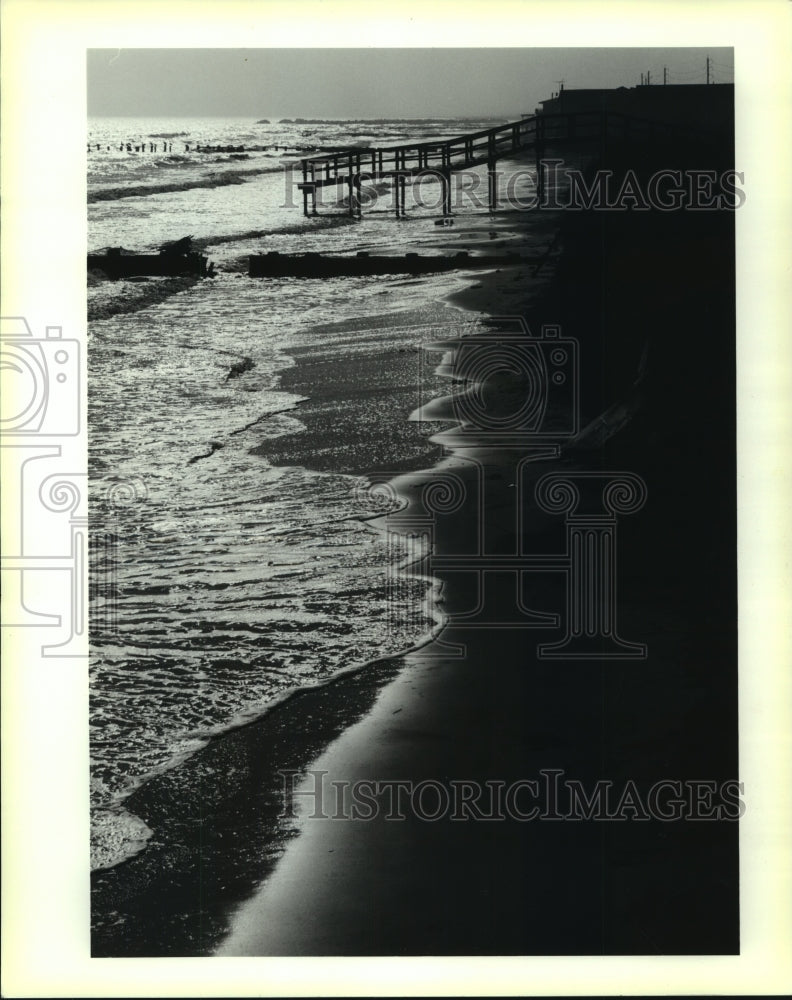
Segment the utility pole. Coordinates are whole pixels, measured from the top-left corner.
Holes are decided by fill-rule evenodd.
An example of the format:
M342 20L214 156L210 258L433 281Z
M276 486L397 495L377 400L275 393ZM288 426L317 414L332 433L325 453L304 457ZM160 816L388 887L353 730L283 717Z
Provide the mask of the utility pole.
M710 57L706 57L706 84L709 85L710 83Z
M647 75L646 79L647 85L650 85L651 83L651 73L647 71Z
M644 84L644 75L645 74L641 73L641 86L645 85Z
M667 85L667 67L664 66L663 71L663 86Z

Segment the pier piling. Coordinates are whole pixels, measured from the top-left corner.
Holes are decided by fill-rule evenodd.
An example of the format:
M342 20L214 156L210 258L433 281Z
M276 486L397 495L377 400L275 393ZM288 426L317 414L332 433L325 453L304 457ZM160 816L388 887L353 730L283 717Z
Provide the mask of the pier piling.
M492 213L497 210L497 175L495 163L491 161L488 165L488 197L489 209Z
M443 216L446 217L452 215L451 192L451 167L445 167L441 172L441 180L443 192Z

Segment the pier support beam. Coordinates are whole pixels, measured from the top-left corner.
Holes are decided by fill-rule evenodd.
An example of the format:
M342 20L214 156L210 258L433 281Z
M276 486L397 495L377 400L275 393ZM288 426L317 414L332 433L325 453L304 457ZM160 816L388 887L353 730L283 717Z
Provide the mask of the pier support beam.
M494 161L488 161L488 195L489 209L492 213L497 210L497 178L496 165Z
M311 216L318 216L317 205L317 180L316 175L318 166L319 171L321 172L321 164L313 164L312 162L310 171L311 185L310 189L311 203Z
M396 219L406 217L406 174L398 173L393 175L393 189Z
M451 204L451 169L446 167L440 171L443 197L443 217L452 215Z
M355 214L354 197L354 181L355 173L353 169L353 158L351 154L348 156L347 169L347 184L348 206L348 213L352 218Z
M308 193L307 189L308 177L308 165L306 160L303 160L301 164L302 178L303 210L304 216L308 217Z
M355 173L352 184L352 188L354 196L354 212L350 213L362 219L362 208L361 185L362 182L360 173Z
M348 213L352 218L356 214L355 203L355 197L354 178L352 174L349 174L347 181L348 211Z
M302 188L303 202L303 213L305 217L318 215L317 206L317 187L310 184ZM309 212L309 199L311 208Z

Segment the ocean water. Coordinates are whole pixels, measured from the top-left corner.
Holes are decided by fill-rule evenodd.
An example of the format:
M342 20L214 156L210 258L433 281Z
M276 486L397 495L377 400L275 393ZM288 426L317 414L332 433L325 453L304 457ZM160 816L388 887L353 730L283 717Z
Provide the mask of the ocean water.
M402 250L458 238L431 225L432 206L408 201L408 220L396 222L384 198L355 222L329 196L319 218L304 220L283 155L355 144L379 145L461 134L493 123L452 120L269 125L229 119L93 119L88 124L88 247L119 246L140 251L191 234L218 268L217 278L173 288L160 282L111 282L89 277L89 346L89 461L92 561L91 644L91 743L92 865L108 868L144 848L151 831L123 805L128 795L148 777L181 761L213 736L265 712L296 687L315 684L420 641L438 621L427 581L404 580L411 612L392 615L393 567L409 554L368 525L362 477L268 462L266 444L301 428L298 397L280 387L281 375L295 363L291 353L319 345L329 361L388 348L410 348L429 339L459 335L471 319L438 303L468 280L460 275L297 282L248 279L246 255L261 250ZM470 205L465 247L488 240L486 210ZM244 146L243 153L196 152L197 145ZM442 384L428 378L425 392L440 393ZM424 329L415 316L432 317Z

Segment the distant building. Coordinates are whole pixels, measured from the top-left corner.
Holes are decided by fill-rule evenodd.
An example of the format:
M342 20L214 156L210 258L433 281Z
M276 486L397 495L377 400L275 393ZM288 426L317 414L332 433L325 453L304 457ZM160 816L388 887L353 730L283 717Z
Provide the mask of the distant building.
M693 84L689 85L641 85L630 88L622 87L614 89L563 89L551 98L540 102L541 107L534 112L538 115L596 112L605 112L628 115L649 120L671 124L700 126L719 131L732 131L734 122L734 84Z

